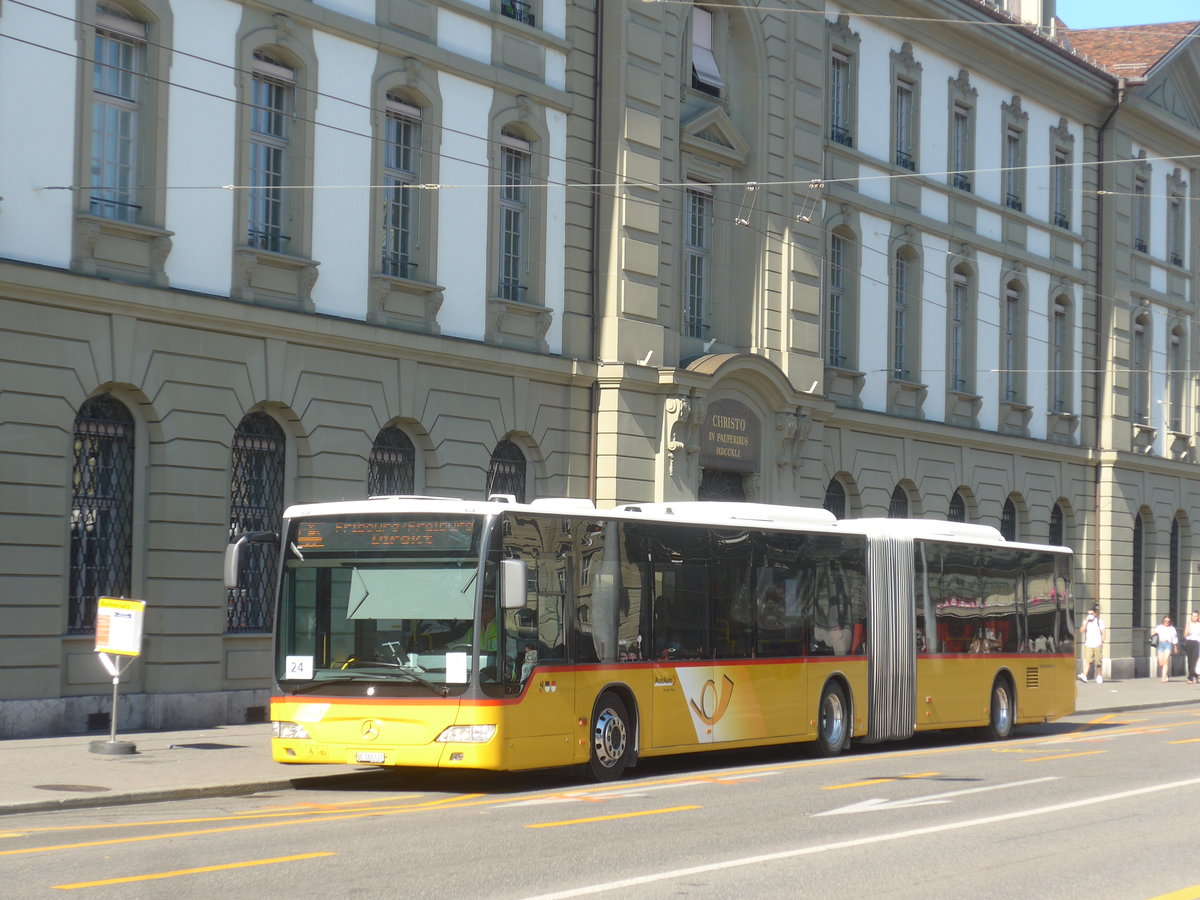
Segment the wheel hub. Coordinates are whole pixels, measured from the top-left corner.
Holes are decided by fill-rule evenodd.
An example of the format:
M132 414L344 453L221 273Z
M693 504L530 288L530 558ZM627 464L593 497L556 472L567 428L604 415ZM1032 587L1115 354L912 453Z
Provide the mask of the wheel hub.
M606 709L597 716L593 736L593 745L597 760L603 767L610 768L620 760L624 753L627 739L625 723L610 709Z

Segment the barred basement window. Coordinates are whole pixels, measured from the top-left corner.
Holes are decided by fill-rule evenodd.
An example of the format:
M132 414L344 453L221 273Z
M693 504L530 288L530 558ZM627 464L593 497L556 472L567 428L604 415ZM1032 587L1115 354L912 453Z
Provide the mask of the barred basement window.
M965 501L961 493L956 491L952 497L948 509L947 520L951 522L962 523L966 523L966 508Z
M1011 498L1007 498L1002 511L1000 526L1001 535L1007 540L1012 541L1016 541L1017 523L1016 508Z
M285 437L279 425L266 413L256 412L245 416L233 436L230 491L231 501L229 536L231 542L244 532L278 530L282 513L285 463ZM227 591L227 630L232 633L262 633L271 631L274 576L277 560L277 547L270 543L252 543L243 548L238 588Z
M367 492L369 496L394 495L410 495L415 493L415 448L410 438L399 428L389 426L381 430L375 440L368 462Z
M81 407L74 424L74 456L70 526L68 634L94 634L98 597L103 596L128 596L131 588L132 540L132 507L134 480L134 420L123 404L108 394L89 399Z
M907 494L901 486L897 485L892 493L889 506L888 518L907 518L909 514L909 502Z
M1064 517L1062 508L1060 504L1056 503L1051 512L1049 527L1049 542L1051 545L1062 546L1064 539Z
M506 494L513 495L519 503L525 502L527 462L523 453L512 441L505 439L498 443L492 454L487 477L485 496L496 494Z
M823 508L831 513L838 519L844 518L846 514L846 496L845 487L835 479L831 479L826 490L823 504Z

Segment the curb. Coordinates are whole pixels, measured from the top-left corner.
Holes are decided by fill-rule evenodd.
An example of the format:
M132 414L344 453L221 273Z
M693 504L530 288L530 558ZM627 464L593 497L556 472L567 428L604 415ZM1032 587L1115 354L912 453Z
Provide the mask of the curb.
M167 788L99 795L30 801L8 804L0 803L0 816L24 813L145 804L178 800L244 796L268 791L301 790L321 785L332 785L342 782L357 783L392 776L389 770L338 773L325 776L309 775L281 780L267 780L195 787Z

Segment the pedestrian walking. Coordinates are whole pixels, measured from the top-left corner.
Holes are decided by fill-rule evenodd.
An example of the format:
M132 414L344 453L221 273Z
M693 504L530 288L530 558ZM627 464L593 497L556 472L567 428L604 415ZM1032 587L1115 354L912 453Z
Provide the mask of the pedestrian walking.
M1177 653L1178 637L1177 630L1171 623L1171 616L1163 616L1161 624L1157 626L1154 631L1158 666L1162 683L1168 683L1171 656Z
M1089 682L1089 670L1094 668L1096 683L1103 683L1102 666L1103 647L1105 639L1105 625L1099 615L1097 608L1093 606L1088 612L1086 619L1080 627L1080 631L1084 638L1082 656L1082 670L1078 676L1082 682Z
M1188 684L1194 684L1200 682L1200 635L1200 611L1192 611L1190 620L1187 624L1184 636L1184 645L1187 656L1187 664Z

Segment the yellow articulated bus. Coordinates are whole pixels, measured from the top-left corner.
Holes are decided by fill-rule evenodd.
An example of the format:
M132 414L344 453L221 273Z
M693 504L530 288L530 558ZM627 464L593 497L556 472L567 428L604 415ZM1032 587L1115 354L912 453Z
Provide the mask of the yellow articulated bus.
M275 682L271 704L273 759L286 763L330 763L510 771L581 764L598 780L615 779L645 756L810 741L821 755L837 754L853 739L869 742L903 739L923 730L976 727L1001 740L1017 725L1054 719L1074 712L1074 656L1070 550L1008 541L990 527L918 520L837 520L825 510L738 503L657 503L597 510L589 501L383 497L291 507L280 534L243 535L226 556L226 581L236 583L246 541L274 542L280 557L279 597L275 615Z

